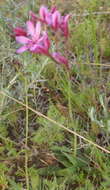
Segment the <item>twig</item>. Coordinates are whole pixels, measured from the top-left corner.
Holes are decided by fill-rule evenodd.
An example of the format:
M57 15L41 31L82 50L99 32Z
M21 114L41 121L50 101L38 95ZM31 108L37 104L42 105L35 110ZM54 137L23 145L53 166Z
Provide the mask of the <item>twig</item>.
M5 93L6 92L0 91L0 93L14 101L19 104L25 107L35 113L39 116L42 117L51 122L54 124L55 124L61 128L67 131L72 134L73 134L87 142L92 145L109 154L110 154L110 151L104 148L90 140L82 136L74 131L72 131L72 130L65 127L64 125L60 124L54 120L46 116L40 112L37 111L27 105L12 97Z

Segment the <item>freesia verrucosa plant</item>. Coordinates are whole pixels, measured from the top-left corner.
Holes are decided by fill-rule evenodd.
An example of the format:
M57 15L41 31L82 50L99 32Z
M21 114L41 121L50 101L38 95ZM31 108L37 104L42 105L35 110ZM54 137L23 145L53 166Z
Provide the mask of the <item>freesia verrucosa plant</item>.
M47 7L43 6L41 6L39 11L39 15L36 15L34 12L30 11L29 14L30 19L26 22L26 24L25 28L17 27L13 30L16 41L22 45L17 51L17 53L22 53L26 51L28 51L35 54L41 54L45 55L49 57L59 64L64 64L68 69L69 67L68 61L67 57L63 56L59 51L52 52L51 49L51 40L49 37L50 32L48 31L54 31L55 35L56 36L60 36L60 40L62 36L62 38L65 38L65 42L67 40L69 36L69 32L68 23L70 16L69 14L64 16L62 16L60 12L55 8L57 7L52 7L50 11L49 11ZM55 39L56 46L58 46L58 41L57 39L57 43Z

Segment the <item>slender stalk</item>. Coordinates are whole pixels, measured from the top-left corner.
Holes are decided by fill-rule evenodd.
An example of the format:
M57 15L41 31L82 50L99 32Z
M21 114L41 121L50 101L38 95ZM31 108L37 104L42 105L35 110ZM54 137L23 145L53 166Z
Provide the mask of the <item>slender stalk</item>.
M25 91L26 95L25 99L26 105L26 120L25 135L25 149L26 147L25 154L25 170L26 184L27 190L29 190L29 182L28 167L28 149L27 151L28 143L28 122L29 118L28 117L28 95L27 97L28 89L27 80L25 77Z
M69 110L70 122L73 123L73 119L72 110L71 95L71 82L70 77L71 79L70 74L70 73L68 70L67 72L68 86L68 106ZM74 156L76 156L77 152L77 137L78 136L74 135ZM74 126L74 131L76 131L75 127Z
M2 98L1 96L1 98L0 111L0 116L2 114L4 106L5 98L4 94Z
M71 78L69 70L70 71L69 65L64 65L66 70L68 82L68 106L69 110L70 122L73 123L72 109L71 102ZM76 156L77 146L77 137L78 136L74 135L74 156ZM47 55L55 62L58 64L59 64L52 56L51 54Z

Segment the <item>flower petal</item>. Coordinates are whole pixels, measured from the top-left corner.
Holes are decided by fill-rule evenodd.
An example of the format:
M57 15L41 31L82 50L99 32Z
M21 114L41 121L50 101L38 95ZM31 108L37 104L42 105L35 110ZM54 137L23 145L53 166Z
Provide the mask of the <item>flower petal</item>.
M58 63L67 65L68 67L68 60L58 52L54 52L53 54L52 52L52 56Z
M35 44L28 49L31 51L33 51L37 48L38 44Z
M69 34L68 21L70 17L69 13L68 15L62 17L62 21L60 27L60 28L63 33L65 37L68 37Z
M31 42L31 40L24 36L17 36L16 39L16 41L22 44L27 44L30 40Z
M64 18L64 22L67 23L70 17L69 13L68 16L67 14Z
M41 31L41 24L42 23L38 22L36 23L35 32L34 36L35 34L35 40L39 39Z
M26 26L27 24L27 31L29 35L33 36L35 32L35 30L34 25L32 21L27 21Z
M23 28L19 27L15 27L13 30L13 31L15 34L15 36L27 36L27 34L25 30Z
M53 14L49 13L45 15L47 16L46 17L45 20L46 24L51 25L52 23L52 15Z
M47 50L48 51L50 47L50 41L48 37L48 35L45 31L44 34L44 36L43 41L44 45Z
M56 30L57 30L60 24L61 16L59 12L60 11L55 11L52 15L52 27Z
M42 46L38 45L36 49L35 50L36 53L45 54L43 55L48 55L48 53L47 49L46 49Z
M23 46L19 48L19 49L15 52L20 54L21 53L23 53L23 52L28 50L28 47L27 46Z
M56 6L55 6L51 7L50 13L51 11L52 15L57 9L56 10Z
M42 5L39 11L40 16L42 20L45 20L47 13L48 15L48 11L47 7L43 6Z
M36 20L37 18L36 14L32 11L29 11L29 16L30 16L32 20Z
M47 49L42 45L38 44L37 44L32 47L30 49L31 52L36 53L47 55L49 54Z

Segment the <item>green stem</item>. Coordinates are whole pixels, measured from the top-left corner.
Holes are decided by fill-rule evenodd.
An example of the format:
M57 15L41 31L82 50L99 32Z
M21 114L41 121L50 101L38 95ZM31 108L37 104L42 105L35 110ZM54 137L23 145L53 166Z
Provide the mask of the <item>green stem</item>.
M67 71L68 87L68 105L69 111L70 121L73 125L74 122L73 120L72 109L71 96L71 79L69 71ZM78 136L74 135L74 155L76 158L77 150L77 137ZM76 129L74 126L74 131L76 131Z
M29 182L28 167L28 149L27 151L28 143L28 119L29 121L28 114L28 89L27 80L25 77L25 91L26 95L25 99L26 105L26 121L25 136L25 149L26 147L25 156L25 170L26 184L27 190L29 190Z

